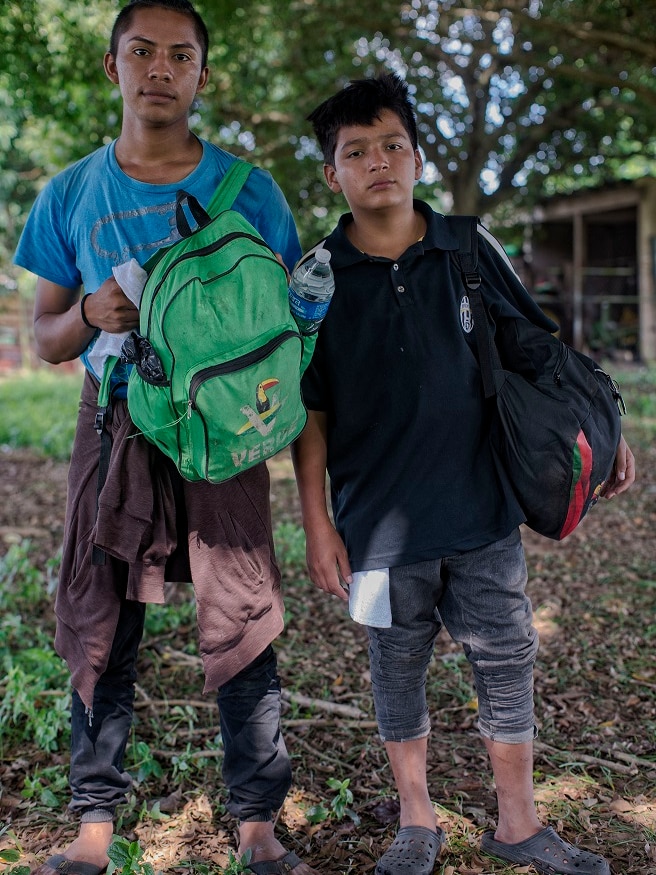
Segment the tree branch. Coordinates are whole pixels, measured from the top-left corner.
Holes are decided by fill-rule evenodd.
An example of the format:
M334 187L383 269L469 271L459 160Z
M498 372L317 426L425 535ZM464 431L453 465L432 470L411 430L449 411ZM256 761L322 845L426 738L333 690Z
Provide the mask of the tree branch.
M648 761L638 761L629 757L629 755L622 755L621 758L631 762L631 766L626 766L619 763L614 760L609 760L580 753L577 751L563 751L541 742L534 742L534 749L536 753L548 754L555 757L568 760L572 763L580 762L601 767L617 773L629 776L635 776L639 771L639 765L648 763ZM649 765L653 771L654 777L656 777L656 763L650 763Z

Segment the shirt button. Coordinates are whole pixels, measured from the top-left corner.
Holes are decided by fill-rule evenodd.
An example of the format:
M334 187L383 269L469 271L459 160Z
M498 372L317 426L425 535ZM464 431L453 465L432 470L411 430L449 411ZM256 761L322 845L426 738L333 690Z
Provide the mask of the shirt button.
M404 293L405 291L405 287L401 285L397 287L397 291L400 293Z
M399 267L399 266L396 262L393 266L393 270L398 271Z

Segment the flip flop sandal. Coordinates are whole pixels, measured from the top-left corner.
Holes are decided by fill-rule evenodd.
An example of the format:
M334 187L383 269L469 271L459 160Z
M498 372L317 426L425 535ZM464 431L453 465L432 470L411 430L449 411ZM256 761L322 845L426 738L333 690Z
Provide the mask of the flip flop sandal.
M63 855L54 855L34 870L35 873L41 871L46 867L58 875L101 875L106 871L107 866L101 867L86 862L71 860Z
M531 865L542 875L612 875L608 862L602 857L574 846L562 839L552 827L546 827L535 835L517 844L508 844L495 840L493 831L486 831L481 838L481 848L484 852L501 860L524 865Z
M377 863L374 875L429 875L433 872L436 859L446 838L444 831L440 829L435 831L428 828L411 826L401 828L390 846Z
M254 875L286 875L294 870L302 861L294 852L290 852L278 860L269 861L269 860L253 863L249 863L247 871L254 873Z

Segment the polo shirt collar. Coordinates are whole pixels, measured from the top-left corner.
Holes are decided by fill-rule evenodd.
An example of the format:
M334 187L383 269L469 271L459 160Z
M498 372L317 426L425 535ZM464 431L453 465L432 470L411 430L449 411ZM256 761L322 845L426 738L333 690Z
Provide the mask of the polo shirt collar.
M458 250L459 246L458 238L452 232L444 215L437 213L425 202L418 200L413 200L414 209L424 217L427 223L427 230L423 240L424 249Z
M422 242L423 249L457 250L459 245L457 239L451 231L444 216L433 211L427 203L419 200L413 200L414 209L424 217L427 223L427 229ZM354 220L351 212L342 215L336 227L327 239L327 248L332 252L332 263L335 268L343 268L359 262L369 260L369 256L358 249L351 243L346 233L346 227Z

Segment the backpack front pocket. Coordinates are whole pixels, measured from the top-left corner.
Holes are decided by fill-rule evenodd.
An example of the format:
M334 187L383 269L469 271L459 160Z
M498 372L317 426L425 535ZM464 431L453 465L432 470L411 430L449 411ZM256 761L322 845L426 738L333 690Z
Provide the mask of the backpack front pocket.
M304 427L307 416L300 394L299 368L303 347L300 334L287 329L255 349L228 361L208 363L188 376L188 410L180 425L180 472L190 480L205 479L211 482L221 482L269 458L293 441Z

